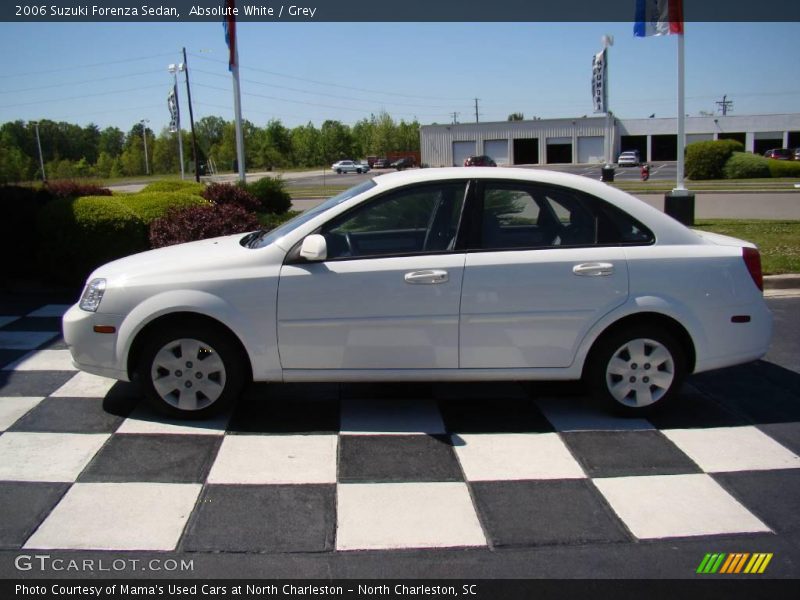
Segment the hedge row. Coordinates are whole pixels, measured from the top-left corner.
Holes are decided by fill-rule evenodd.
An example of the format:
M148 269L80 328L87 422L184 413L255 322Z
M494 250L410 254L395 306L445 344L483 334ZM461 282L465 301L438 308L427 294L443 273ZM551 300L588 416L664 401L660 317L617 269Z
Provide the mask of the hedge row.
M800 162L770 159L759 155L744 152L742 144L734 140L699 141L688 145L686 151L686 173L687 177L694 180L709 179L740 179L782 177L800 177Z

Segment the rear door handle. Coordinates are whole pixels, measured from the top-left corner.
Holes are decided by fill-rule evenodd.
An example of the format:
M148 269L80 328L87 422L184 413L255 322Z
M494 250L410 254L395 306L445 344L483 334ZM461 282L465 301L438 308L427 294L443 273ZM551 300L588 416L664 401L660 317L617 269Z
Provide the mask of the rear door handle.
M437 284L446 283L449 279L449 275L447 271L443 270L420 270L422 271L417 271L406 273L404 277L405 282L411 284Z
M606 262L591 262L589 263L583 263L574 266L572 270L575 275L591 277L609 276L613 274L615 269L613 264Z

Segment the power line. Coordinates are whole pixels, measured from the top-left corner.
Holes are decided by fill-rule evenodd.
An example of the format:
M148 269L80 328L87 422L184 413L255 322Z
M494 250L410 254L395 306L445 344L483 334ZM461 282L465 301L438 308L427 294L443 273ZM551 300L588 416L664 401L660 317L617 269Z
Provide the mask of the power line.
M127 79L133 77L144 75L152 75L156 72L151 70L131 74L110 76L111 77L94 78L89 80L73 81L28 88L9 90L0 90L0 94L6 94L26 92L48 89L65 87L66 86L79 85L101 81L121 79Z
M22 103L0 106L0 109L22 107L34 104L42 104L89 98L107 95L136 92L145 89L158 88L164 88L166 84L156 84L148 86L142 86L121 90L116 90L105 92L100 92L92 94L62 98L51 99L36 101L31 101Z
M0 78L6 78L19 77L44 74L57 73L65 71L104 66L146 60L168 56L174 56L175 52L170 52L146 56L127 59L82 65L67 66L53 69L38 71L27 71L23 73L9 74L0 76Z

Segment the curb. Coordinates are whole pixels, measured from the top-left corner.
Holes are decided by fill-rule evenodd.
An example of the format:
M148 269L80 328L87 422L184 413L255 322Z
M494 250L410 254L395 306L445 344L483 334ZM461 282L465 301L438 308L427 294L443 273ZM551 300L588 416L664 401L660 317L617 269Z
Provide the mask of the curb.
M777 290L800 289L800 274L787 274L783 275L771 275L763 277L764 285L764 290Z

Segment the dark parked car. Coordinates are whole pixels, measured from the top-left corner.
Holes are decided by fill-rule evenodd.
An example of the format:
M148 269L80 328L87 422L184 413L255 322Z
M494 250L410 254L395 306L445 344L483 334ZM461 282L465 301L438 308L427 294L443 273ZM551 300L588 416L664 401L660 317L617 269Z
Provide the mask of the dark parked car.
M795 157L795 153L792 149L786 148L781 148L777 149L771 149L765 152L764 155L765 157L774 159L779 160L793 160Z
M380 168L389 168L393 165L390 160L386 158L377 158L373 163L373 168L377 169Z
M497 165L495 161L489 156L485 155L478 156L471 156L464 160L464 167L475 166L479 166L496 167Z
M800 160L800 147L794 149L794 160Z
M391 163L391 167L399 171L416 166L415 165L415 159L412 157L404 157Z

